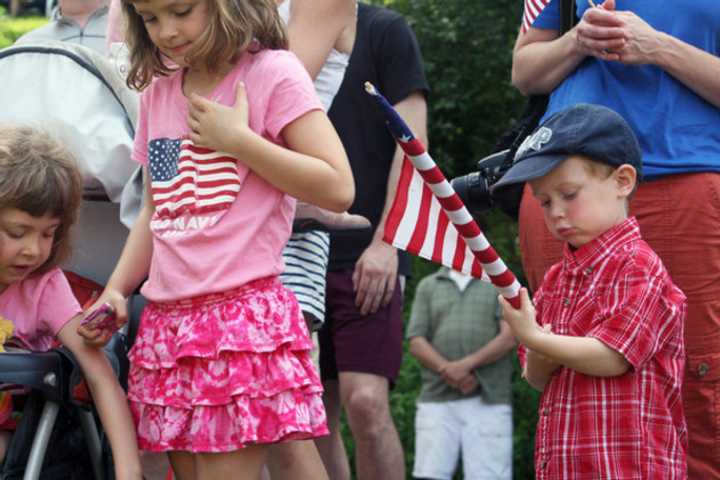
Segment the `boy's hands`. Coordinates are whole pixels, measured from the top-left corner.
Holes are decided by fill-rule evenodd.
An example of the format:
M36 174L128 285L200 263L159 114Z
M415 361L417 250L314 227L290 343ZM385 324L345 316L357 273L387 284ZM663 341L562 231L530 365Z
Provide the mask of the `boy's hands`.
M225 152L236 150L238 145L243 145L242 136L253 133L249 127L249 110L244 82L238 82L235 104L231 107L226 106L193 93L189 96L188 124L191 130L189 137L196 145Z
M539 335L543 334L543 330L537 323L535 309L529 297L527 289L523 287L520 290L521 308L516 310L509 302L499 295L499 302L502 308L503 318L511 328L513 333L520 342L527 345L532 343L532 339Z
M93 311L102 305L107 302L113 307L115 314L115 329L109 330L92 328L88 325L78 327L77 332L84 340L86 344L96 347L102 347L108 342L117 329L121 328L127 321L127 303L125 298L119 291L106 289L93 305L83 313L83 317L87 316Z
M477 380L470 367L462 360L449 361L440 368L438 372L447 384L459 390L464 394L467 394L475 390L479 385Z

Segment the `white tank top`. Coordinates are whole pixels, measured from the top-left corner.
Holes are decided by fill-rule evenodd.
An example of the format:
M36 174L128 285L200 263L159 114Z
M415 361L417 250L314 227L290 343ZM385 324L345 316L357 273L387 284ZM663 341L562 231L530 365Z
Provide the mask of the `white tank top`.
M326 111L329 109L335 96L341 85L349 60L350 55L339 51L333 48L330 52L328 57L324 65L315 79L314 84L316 91ZM281 17L287 25L290 15L290 4L292 0L285 0L278 8Z

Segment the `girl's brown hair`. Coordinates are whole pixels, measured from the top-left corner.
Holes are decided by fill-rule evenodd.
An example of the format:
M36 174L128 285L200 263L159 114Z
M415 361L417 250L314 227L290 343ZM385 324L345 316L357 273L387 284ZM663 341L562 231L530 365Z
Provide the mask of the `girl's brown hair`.
M69 234L71 228L77 219L82 193L82 179L76 163L72 155L46 132L29 126L18 126L0 125L0 208L14 208L35 217L40 217L47 214L60 219L60 225L55 231L53 244L48 260L34 272L43 273L58 265L69 256L71 248Z
M288 49L288 40L283 21L280 18L274 0L204 0L207 4L209 21L206 29L197 43L186 57L188 64L193 65L203 64L211 72L217 72L221 66L229 62L233 62L257 42L258 49ZM133 0L122 0L122 7L126 25L125 38L130 50L130 68L127 81L129 87L141 90L147 87L156 75L165 76L177 70L166 64L160 51L151 40L142 18L135 10Z

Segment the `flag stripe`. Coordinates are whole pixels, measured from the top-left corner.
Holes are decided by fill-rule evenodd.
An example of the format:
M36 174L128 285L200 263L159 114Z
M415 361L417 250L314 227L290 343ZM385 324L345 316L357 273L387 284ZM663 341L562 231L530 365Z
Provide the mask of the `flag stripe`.
M524 10L522 23L521 30L524 34L531 27L544 8L549 4L551 0L525 0L524 5Z
M428 219L430 210L430 205L432 197L432 193L429 189L423 188L420 203L419 213L411 239L407 247L409 251L415 252L419 253L424 241L425 236L427 232L427 227L429 223Z
M402 217L408 206L408 186L411 180L413 173L413 167L407 156L404 156L398 187L396 191L396 195L390 211L386 220L383 238L388 243L393 244L393 240L396 236Z

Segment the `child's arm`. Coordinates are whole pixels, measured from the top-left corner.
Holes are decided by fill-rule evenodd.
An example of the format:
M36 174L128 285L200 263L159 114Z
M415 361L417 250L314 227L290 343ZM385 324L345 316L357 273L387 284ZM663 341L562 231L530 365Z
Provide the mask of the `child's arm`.
M478 384L473 373L469 371L456 379L446 378L443 373L450 364L455 363L449 361L435 349L429 341L425 337L419 336L412 336L409 341L409 352L416 358L423 367L442 375L443 379L451 386L459 390L465 394L469 393L476 389Z
M421 336L414 336L409 339L409 353L417 359L421 365L429 370L439 373L448 364L448 360L436 350L426 338Z
M473 370L481 366L495 362L509 352L516 346L516 342L508 325L504 322L500 322L500 329L497 335L480 349L458 360L450 362L443 368L442 373L444 379L451 381L458 382L468 374L472 374Z
M244 85L239 82L235 106L229 107L208 100L193 93L190 98L190 111L188 121L192 131L189 138L196 144L226 152L240 159L252 170L280 190L300 200L337 212L342 212L349 208L354 198L354 182L347 157L337 133L324 112L317 110L310 111L285 126L281 133L288 148L281 147L265 139L251 130L248 124L248 104Z
M553 374L562 365L538 353L528 349L526 357L526 363L522 375L531 386L537 390L543 391Z
M102 294L88 312L93 310L106 302L110 303L114 308L118 327L122 326L127 320L127 306L126 299L147 276L152 254L152 235L150 229L150 220L154 212L154 205L152 200L150 182L147 167L143 167L143 181L145 188L142 207L138 217L131 230L119 260ZM113 333L100 330L92 330L86 327L80 327L78 333L89 343L96 346L105 345Z
M138 447L136 440L136 434L124 391L119 384L113 371L103 351L86 343L77 333L81 316L77 316L65 325L58 334L58 338L66 347L72 351L82 370L104 429L108 437L112 450L114 462L115 475L118 480L125 479L142 479Z
M518 339L530 349L566 367L587 375L605 377L622 375L629 369L630 365L623 355L614 350L595 338L557 335L544 331L535 321L535 310L529 298L527 289L523 288L521 292L522 307L518 311L500 296L500 300L503 310L503 316L510 326Z

